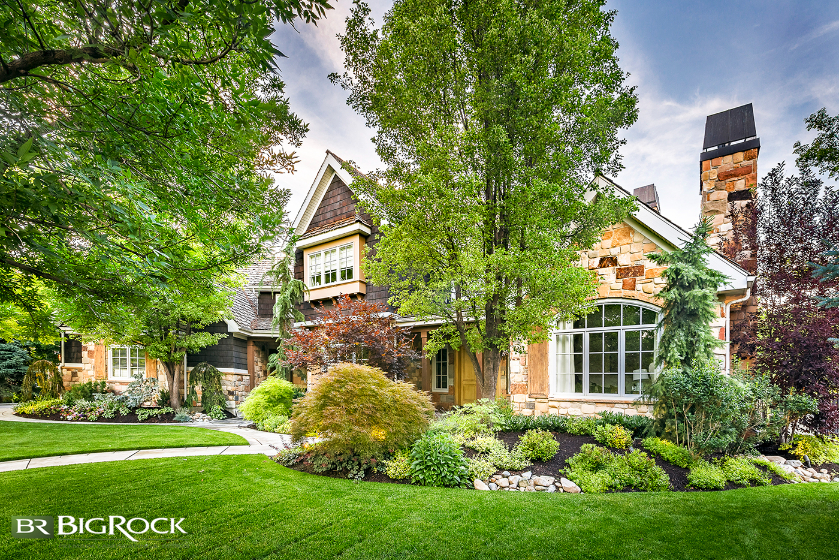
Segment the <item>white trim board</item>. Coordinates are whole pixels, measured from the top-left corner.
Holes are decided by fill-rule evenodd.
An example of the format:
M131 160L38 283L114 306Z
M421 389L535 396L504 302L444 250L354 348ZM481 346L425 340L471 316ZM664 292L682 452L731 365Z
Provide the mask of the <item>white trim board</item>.
M351 174L342 168L341 164L331 153L327 151L326 155L297 215L293 223L293 228L296 233L303 235L308 227L315 212L322 201L326 191L335 174L349 187L353 180Z

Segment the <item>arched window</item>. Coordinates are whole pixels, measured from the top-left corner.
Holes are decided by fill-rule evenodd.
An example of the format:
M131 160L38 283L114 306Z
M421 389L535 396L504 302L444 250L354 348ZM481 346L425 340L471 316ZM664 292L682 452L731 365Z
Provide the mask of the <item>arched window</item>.
M651 306L620 302L605 301L597 304L592 313L585 317L563 325L554 333L550 344L551 358L551 393L559 395L578 395L639 396L642 390L652 382L655 371L653 365L657 339L655 328L659 313Z

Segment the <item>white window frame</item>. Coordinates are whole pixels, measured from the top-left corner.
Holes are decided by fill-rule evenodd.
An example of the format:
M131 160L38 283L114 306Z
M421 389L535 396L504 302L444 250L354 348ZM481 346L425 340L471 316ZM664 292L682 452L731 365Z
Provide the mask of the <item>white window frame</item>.
M432 392L437 393L448 393L450 387L454 386L454 352L447 346L437 352L431 361ZM446 384L445 388L439 387L437 382L438 378L437 371L439 363L439 357L442 352L446 352L446 363L445 368L446 372Z
M141 368L131 368L132 353L137 352L137 359L142 359L142 375L145 379L147 373L145 353L143 347L133 346L114 346L109 347L108 358L108 378L114 380L133 380L133 369L139 370ZM128 377L114 375L114 350L128 350L126 358L127 365Z
M307 281L310 289L318 288L353 281L356 277L354 247L354 242L343 245L332 247L318 251L309 253L307 259ZM351 264L352 277L348 279L341 279L342 264L342 253L344 257L343 261L350 260ZM327 283L327 266L326 264L328 255L332 257L330 261L334 264L334 268L329 271L335 273L335 280ZM312 283L313 274L312 265L313 260L316 260L316 265L318 268L317 274L320 279L320 284L316 284Z
M573 329L573 322L569 322L552 331L549 343L549 371L550 393L551 397L565 397L603 400L618 399L639 399L643 396L636 393L626 393L625 382L625 361L626 357L625 340L626 331L655 329L655 325L646 324L627 326L586 328L578 329ZM619 332L618 341L618 393L589 393L589 333ZM558 388L559 384L557 334L583 334L583 389L582 393L572 392L560 392ZM656 322L661 312L660 308L642 301L610 298L596 301L596 305L619 304L625 306L632 306L653 311L656 315ZM656 330L654 356L658 349L660 334ZM654 379L658 372L657 370L652 373Z

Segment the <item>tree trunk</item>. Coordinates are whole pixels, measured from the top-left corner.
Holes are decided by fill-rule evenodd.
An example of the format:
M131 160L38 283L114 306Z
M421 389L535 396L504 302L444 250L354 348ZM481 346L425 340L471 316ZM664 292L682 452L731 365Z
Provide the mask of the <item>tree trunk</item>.
M180 390L182 362L172 362L164 361L163 364L167 380L170 397L170 401L169 406L176 410L181 407L180 396Z
M483 370L483 378L480 384L482 398L494 399L496 397L497 383L500 365L501 365L502 355L500 350L487 348L482 352Z

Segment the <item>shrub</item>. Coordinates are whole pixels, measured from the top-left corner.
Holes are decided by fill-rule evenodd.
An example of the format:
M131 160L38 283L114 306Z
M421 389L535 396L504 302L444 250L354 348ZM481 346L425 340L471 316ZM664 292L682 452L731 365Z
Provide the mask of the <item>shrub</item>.
M597 425L596 419L589 417L582 417L578 418L569 418L567 425L567 433L574 435L594 435L594 431Z
M720 466L726 477L726 479L733 483L748 486L753 482L757 485L763 486L771 484L771 480L746 458L742 457L725 457L720 462Z
M134 409L147 402L149 402L159 394L158 382L158 378L146 378L139 372L134 375L133 379L126 388L117 398L129 408Z
M174 418L174 421L184 423L193 421L189 413L186 409L181 408L176 411ZM169 402L167 401L161 401L164 402Z
M670 463L683 468L692 468L697 462L697 457L692 454L688 449L669 441L654 437L644 438L642 443L645 448L652 453L659 456L664 460Z
M839 438L831 437L808 435L794 435L792 439L791 443L780 446L780 449L789 451L801 460L806 456L810 459L811 464L817 465L828 462L839 463Z
M646 399L654 403L655 421L651 430L653 434L685 446L693 452L704 454L718 452L731 453L747 451L759 443L776 436L783 421L783 415L776 410L779 406L780 392L766 377L753 375L730 376L722 375L717 364L704 362L689 368L678 368L668 369L660 375L645 394Z
M598 425L612 424L613 425L619 425L630 431L634 437L642 437L648 430L653 423L653 419L647 416L639 415L635 415L631 416L626 414L607 411L600 413L600 418L596 421Z
M162 415L175 412L172 408L167 406L168 407L156 408L138 408L136 411L137 417L139 422L142 422L146 420L151 417L159 417Z
M539 430L530 430L520 437L520 442L518 446L524 456L533 460L547 461L555 456L559 448L559 443L550 432Z
M222 419L226 417L224 411L226 400L221 384L222 374L217 368L206 362L200 362L189 373L189 392L185 399L187 403L199 402L196 387L201 386L201 393L200 402L205 413L216 419Z
M502 428L503 431L524 431L532 429L539 429L563 433L567 432L569 418L565 416L550 415L532 416L526 416L516 415L508 419Z
M794 474L783 469L777 464L762 458L750 458L749 460L754 464L762 467L771 473L772 473L785 480L791 480L796 477Z
M270 414L257 423L256 421L256 427L258 430L275 433L283 433L285 434L290 433L291 426L288 417L284 415L274 414Z
M449 434L429 432L423 435L413 446L411 450L411 481L426 486L464 486L468 477L467 462L459 446L454 442Z
M491 434L498 431L509 422L512 417L512 410L508 402L500 398L495 400L489 399L482 399L456 408L445 414L441 420L435 423L433 430L459 435L466 439L470 439L482 435Z
M64 392L63 379L57 366L53 363L47 360L37 360L30 364L22 380L21 397L20 401L24 402L35 398L37 388L37 399L54 399L59 397Z
M688 475L688 485L690 488L703 489L724 489L727 482L726 475L720 467L704 461L698 461L692 466Z
M298 440L310 432L317 431L324 440L320 443L326 451L334 453L347 453L362 457L382 457L390 450L406 447L423 434L434 414L433 406L428 395L417 390L409 383L389 380L381 370L372 367L352 364L338 364L332 368L306 396L297 403L291 425L293 439Z
M64 393L62 397L64 404L71 405L78 400L94 400L94 395L107 393L107 387L106 383L103 379L102 381L89 381L85 383L81 383L73 386Z
M468 479L473 481L476 479L487 481L497 470L493 463L487 459L475 457L468 460Z
M274 461L281 465L288 467L292 466L298 462L303 454L304 450L301 446L295 446L293 447L280 449L277 454L273 458Z
M61 412L62 400L60 399L45 399L43 400L35 400L17 404L14 408L14 412L18 414L24 414L42 416L47 416Z
M632 432L620 425L606 424L595 428L594 437L600 443L608 447L624 449L629 448L633 441Z
M669 476L642 451L634 450L623 455L614 453L605 448L590 444L584 444L581 448L580 452L567 460L568 467L562 471L566 477L577 483L584 492L593 493L622 490L626 488L644 491L665 491L670 489Z
M12 344L0 343L0 401L4 397L15 393L20 390L22 381L27 371L29 365L32 359L28 352L17 344Z
M491 436L481 436L472 440L466 441L463 445L480 453L486 454L499 447L504 448L504 444L498 438Z
M502 442L498 441L501 445L493 448L485 458L494 464L498 470L522 470L532 464L531 460L524 453L520 446L516 446L510 451Z
M254 388L239 408L244 418L255 423L261 421L270 414L290 416L291 411L292 399L294 392L294 384L278 377L270 376Z
M407 479L411 473L411 461L410 456L407 450L399 450L390 460L384 461L385 469L385 474L392 479L397 480Z

